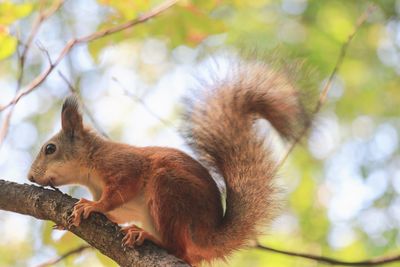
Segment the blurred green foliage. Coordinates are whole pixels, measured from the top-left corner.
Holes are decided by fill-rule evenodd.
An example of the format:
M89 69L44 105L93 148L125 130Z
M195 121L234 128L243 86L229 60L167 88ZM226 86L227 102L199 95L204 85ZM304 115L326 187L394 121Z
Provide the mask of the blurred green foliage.
M32 10L32 5L28 3L24 4L14 4L7 1L0 3L0 60L6 58L10 56L15 52L17 44L17 37L13 36L8 32L7 27L16 21L30 14Z
M312 132L310 141L300 144L282 170L283 198L282 216L260 241L273 247L289 250L321 254L351 261L399 252L400 200L400 176L396 176L399 157L397 138L399 130L400 100L399 84L400 60L400 2L392 0L369 1L327 0L261 0L251 1L183 0L163 14L145 23L122 32L105 37L88 44L88 50L94 63L103 68L102 55L107 48L125 44L137 52L149 38L164 42L167 48L166 67L159 70L152 65L141 62L137 69L139 76L160 78L174 61L171 55L183 47L189 51L198 50L197 62L211 55L218 55L218 51L239 49L259 51L263 54L274 53L277 49L287 63L300 58L318 72L321 80L311 81L320 89L335 66L341 47L353 30L359 18L372 2L377 8L358 31L348 50L325 106L316 120L316 129ZM7 1L0 4L0 77L18 74L16 50L20 33L29 33L34 19L38 16L40 5L27 2L22 4ZM30 239L11 246L0 245L0 266L23 266L41 250L49 250L61 254L82 244L81 240L68 233L56 239L52 234L50 223L42 223L39 232L30 233ZM363 179L356 181L362 184L371 180L374 173L383 170L386 187L380 195L365 203L346 218L338 219L333 214L332 202L339 197L341 188L334 185L339 182L334 177L344 175L349 163L350 169ZM101 8L97 30L108 28L139 16L162 1L148 1L100 0L89 5ZM317 262L251 249L236 254L226 263L217 263L222 266L320 266ZM78 255L69 258L56 266L92 266L97 265L112 266L111 260L94 252L85 252L83 259ZM61 33L78 31L69 29L77 18L71 15L74 0L69 0L50 22L62 28ZM54 118L60 103L56 103L50 114L33 114L31 119L44 136L50 131L49 118ZM29 82L46 61L42 63L33 60L28 67L25 84ZM357 159L354 164L339 160L343 151L358 144L362 148L351 152L345 159ZM387 223L376 231L364 226L370 221L363 216ZM388 142L389 155L379 158L378 150ZM385 138L392 128L395 132L393 141ZM381 217L366 216L375 211L382 211ZM383 142L379 137L379 129L383 129ZM365 126L365 121L371 124L371 129ZM119 131L115 131L113 136L118 138ZM314 79L305 75L304 79ZM324 124L327 117L329 124Z

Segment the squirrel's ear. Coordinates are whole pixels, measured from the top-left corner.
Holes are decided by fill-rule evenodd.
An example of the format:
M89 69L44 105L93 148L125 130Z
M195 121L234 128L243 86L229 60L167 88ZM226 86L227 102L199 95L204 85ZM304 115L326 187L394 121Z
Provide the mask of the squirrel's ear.
M82 116L80 113L79 109L79 105L77 97L75 95L71 95L65 99L62 109L61 117L62 121L62 130L71 138L73 138L83 133L83 129Z

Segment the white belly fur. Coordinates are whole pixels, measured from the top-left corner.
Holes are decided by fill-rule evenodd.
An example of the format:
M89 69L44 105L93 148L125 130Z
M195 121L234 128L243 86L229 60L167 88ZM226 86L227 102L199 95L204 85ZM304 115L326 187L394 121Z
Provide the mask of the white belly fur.
M147 232L153 235L156 239L161 240L160 236L156 230L155 231L154 223L148 209L143 193L139 194L133 199L127 202L121 206L105 214L110 220L118 224L131 224L133 223L143 229ZM103 189L105 185L101 183L102 179L100 177L95 171L88 169L90 170L81 171L79 176L81 180L77 183L87 186L92 194L95 201L98 201L101 197Z
M158 233L155 229L153 220L150 214L143 195L140 195L135 198L127 202L121 206L105 214L109 219L118 224L131 224L133 223L152 235L159 240L161 240Z

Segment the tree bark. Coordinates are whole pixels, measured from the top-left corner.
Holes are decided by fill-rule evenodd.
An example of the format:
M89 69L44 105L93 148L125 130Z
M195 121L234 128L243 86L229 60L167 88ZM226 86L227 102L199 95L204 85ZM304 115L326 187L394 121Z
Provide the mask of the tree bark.
M165 251L147 240L142 246L135 248L127 248L126 250L121 247L123 235L119 230L119 226L111 222L103 214L94 213L87 219L82 221L80 227L72 227L68 230L81 238L105 255L109 257L122 266L190 266L183 261L169 254ZM68 228L68 224L67 220L72 211L73 205L77 200L59 191L44 188L26 184L19 184L12 182L0 180L0 209L32 216L38 219L45 220L50 220L61 226Z

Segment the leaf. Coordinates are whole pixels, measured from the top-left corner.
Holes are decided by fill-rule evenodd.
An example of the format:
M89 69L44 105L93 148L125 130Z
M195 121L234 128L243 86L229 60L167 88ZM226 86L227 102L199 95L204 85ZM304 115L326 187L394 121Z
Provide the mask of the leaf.
M115 262L108 257L97 251L96 250L96 255L98 260L105 266L111 267L118 266Z
M31 3L20 4L16 4L6 1L7 2L0 3L0 25L9 25L13 23L13 22L30 14L32 10L33 6Z
M17 43L17 39L14 37L10 35L4 30L2 32L1 24L0 26L0 60L2 60L12 55L16 50Z
M136 17L141 13L146 11L149 10L152 5L151 4L152 1L147 0L141 1L131 1L109 0L99 0L99 3L113 8L117 12L116 16L118 17L122 17L124 19L132 19Z
M42 241L43 243L47 245L52 244L53 246L55 242L53 241L51 236L52 234L53 229L52 228L54 224L55 223L47 221L43 223Z
M168 44L173 48L183 44L193 46L197 45L210 35L225 32L225 24L220 20L212 17L209 12L190 4L175 5L171 9L149 21L113 35L104 37L89 44L89 50L92 56L96 59L101 50L108 45L113 45L119 42L131 39L143 39L147 37L157 37L168 40ZM116 17L111 17L98 28L102 29L109 28L116 23ZM120 18L117 18L119 24L121 23ZM176 25L173 27L170 25Z

